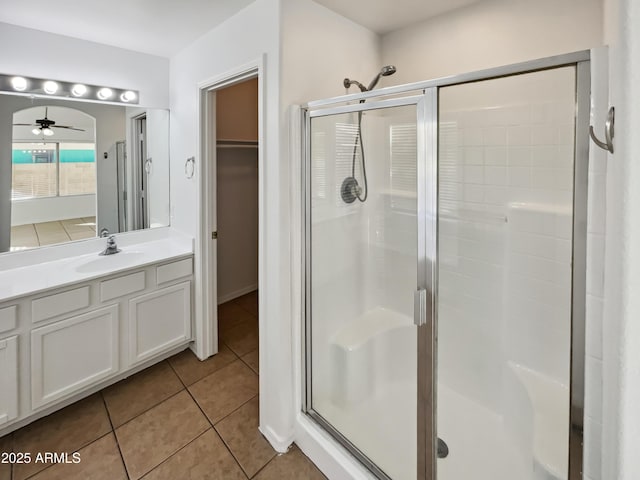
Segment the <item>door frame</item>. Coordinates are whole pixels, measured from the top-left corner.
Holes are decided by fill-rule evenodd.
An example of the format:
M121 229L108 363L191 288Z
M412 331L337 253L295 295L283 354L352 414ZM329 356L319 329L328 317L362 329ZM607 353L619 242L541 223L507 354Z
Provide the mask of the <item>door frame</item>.
M426 149L427 161L427 179L438 172L429 170L437 167L438 152L432 149L437 147L437 100L439 88L449 86L537 72L567 66L574 66L576 70L576 110L575 123L573 230L572 246L571 355L570 399L571 403L569 448L580 450L579 460L571 454L569 461L569 480L582 479L582 435L573 435L573 428L584 425L584 380L586 296L587 189L589 156L590 74L591 50L576 52L452 76L309 102L301 107L302 142L302 249L301 254L302 328L299 351L302 356L300 410L313 423L301 425L306 434L333 433L309 411L309 368L307 331L311 321L309 273L307 266L310 262L310 226L308 220L311 204L308 192L310 163L309 148L310 122L311 117L369 109L362 106L365 100L382 105L391 105L419 92L431 98L430 107L436 109L431 116L425 115L425 125L419 125L418 132L428 138L436 137L436 144ZM434 403L418 406L418 416L422 422L418 426L418 444L431 450L430 459L418 464L418 479L435 477L437 463L435 447L437 430L435 414L428 420L429 409L436 410L436 389L418 384L418 394ZM436 271L427 269L424 283L431 288L432 304L427 303L427 328L418 334L418 370L424 372L432 367L435 381L437 357L437 317L436 313L437 289L434 278ZM437 197L424 199L425 213L431 217L426 227L437 231L437 215L431 215L437 206ZM348 455L354 453L339 439L340 435L333 435L331 446ZM427 240L427 265L437 262L434 238L433 245ZM423 344L427 329L432 339ZM387 98L394 95L393 101ZM407 97L396 97L403 94Z
M201 161L198 166L194 161L194 169L200 169L197 182L198 214L197 239L195 245L195 315L195 341L192 348L199 359L204 360L218 352L217 284L217 245L211 234L216 230L216 182L217 178L216 163L216 116L215 91L254 78L258 78L258 200L258 290L264 283L264 179L264 154L263 156L265 99L264 92L264 57L260 58L198 83L198 116L199 120L198 139Z

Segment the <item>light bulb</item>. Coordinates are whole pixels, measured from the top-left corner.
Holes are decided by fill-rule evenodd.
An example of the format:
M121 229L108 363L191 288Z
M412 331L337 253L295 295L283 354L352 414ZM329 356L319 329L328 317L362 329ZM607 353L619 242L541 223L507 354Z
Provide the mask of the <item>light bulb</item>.
M132 91L127 91L123 93L122 93L120 97L121 101L124 102L128 102L132 101L136 99L136 93Z
M103 88L98 91L97 95L100 100L106 100L110 98L113 94L112 90L108 88Z
M34 128L33 130L32 128L32 133L35 135L39 135L40 133L40 128Z
M73 96L78 97L83 96L87 92L87 88L85 85L81 84L77 84L72 87L72 88L71 92Z
M50 94L54 94L56 93L58 89L58 85L56 82L52 81L46 81L44 84L44 89L45 93Z
M42 130L42 133L46 136L52 136L54 134L53 130L47 127Z
M24 91L27 87L27 81L25 78L21 77L13 77L11 81L13 88L17 91Z

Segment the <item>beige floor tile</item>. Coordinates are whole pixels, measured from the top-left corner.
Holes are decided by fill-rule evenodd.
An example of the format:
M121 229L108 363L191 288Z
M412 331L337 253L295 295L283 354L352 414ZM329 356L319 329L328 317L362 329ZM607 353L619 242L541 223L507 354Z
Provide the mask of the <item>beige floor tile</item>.
M258 394L258 376L240 360L236 361L218 371L211 374L190 386L189 390L212 423L216 423Z
M226 345L220 344L219 352L215 355L201 362L189 348L169 359L169 362L185 385L190 385L210 374L222 368L238 358Z
M253 321L257 322L257 318L246 310L233 302L228 302L218 306L218 326L220 335L222 335L238 325L247 321Z
M0 454L4 452L5 453L13 451L12 444L12 434L9 434L0 438ZM0 463L0 480L11 480L11 465L7 463Z
M62 224L58 221L53 221L49 222L45 222L39 223L34 224L36 230L39 235L42 233L66 233Z
M214 430L210 429L149 473L145 476L143 480L166 480L170 479L191 480L247 480L244 474Z
M275 451L258 430L259 422L259 398L255 397L240 408L219 422L215 427L222 439L226 443L246 474L250 477L254 475L276 455Z
M326 478L318 468L294 445L288 453L279 455L270 462L259 474L255 476L255 480L325 480Z
M114 427L118 427L177 393L184 388L179 379L167 362L163 361L132 376L104 390L103 395Z
M68 242L72 239L65 233L60 234L56 233L39 233L38 237L40 245L42 246L46 245L50 245Z
M50 467L33 476L30 480L127 480L127 475L113 433L109 434L94 442L79 451L80 458L80 462L76 464L71 463L57 464Z
M187 391L183 391L165 401L120 427L116 429L116 434L129 476L133 479L138 479L161 463L207 430L210 426L206 419Z
M259 315L258 310L258 291L256 290L233 300L233 302L246 310L252 314L257 317Z
M95 238L96 236L95 232L93 230L89 230L87 231L73 232L69 232L69 236L71 240L80 240L90 238Z
M225 331L220 331L220 338L236 355L241 356L246 354L258 348L259 344L259 331L257 318L253 317L252 318L241 322Z
M257 349L248 353L241 357L244 362L249 365L252 370L259 374L259 350Z
M40 452L73 452L80 449L111 431L111 427L105 406L100 395L95 394L31 424L19 430L14 433L14 451L29 452L34 455ZM22 480L38 472L48 465L40 463L18 464L14 469L14 480Z

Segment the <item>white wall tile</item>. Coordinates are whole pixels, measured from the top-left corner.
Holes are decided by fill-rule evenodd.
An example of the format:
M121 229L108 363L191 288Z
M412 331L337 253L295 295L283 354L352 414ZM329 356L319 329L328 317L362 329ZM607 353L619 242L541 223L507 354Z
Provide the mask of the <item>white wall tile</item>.
M531 169L528 167L510 167L508 171L508 177L509 175L508 183L510 186L521 187L529 187L531 183Z
M482 184L484 180L484 167L480 166L464 166L464 179L465 183Z
M602 324L603 310L603 299L589 294L587 296L586 311L586 353L595 358L602 359L603 355L603 328Z
M587 258L589 259L587 263L587 293L599 297L603 297L604 289L604 266L604 235L598 234L587 234Z
M601 458L602 430L602 425L589 417L585 418L584 433L584 475L597 479L601 478L601 471L602 467Z
M507 131L506 127L502 126L494 126L492 127L485 127L483 130L483 141L485 146L502 146L506 144L507 138Z
M507 146L501 146L485 147L484 152L484 165L502 166L507 165Z
M531 128L527 125L517 125L508 127L507 136L507 142L509 146L527 146L531 145Z
M558 142L558 136L557 127L552 124L547 124L543 125L535 125L531 127L531 141L532 145L556 145Z
M525 166L529 167L532 163L532 152L531 147L527 146L509 146L507 151L508 157L508 165L518 167Z
M598 423L602 423L602 360L587 355L585 365L585 414Z
M465 147L463 150L463 156L465 165L483 165L484 149L481 147L474 146L470 147Z

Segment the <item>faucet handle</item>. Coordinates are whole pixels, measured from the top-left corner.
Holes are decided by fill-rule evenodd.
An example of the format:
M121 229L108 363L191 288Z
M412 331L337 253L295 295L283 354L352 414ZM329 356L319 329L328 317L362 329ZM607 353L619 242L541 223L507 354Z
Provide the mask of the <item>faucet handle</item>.
M116 239L115 235L109 235L107 239L107 245L110 246L115 246L116 244Z

